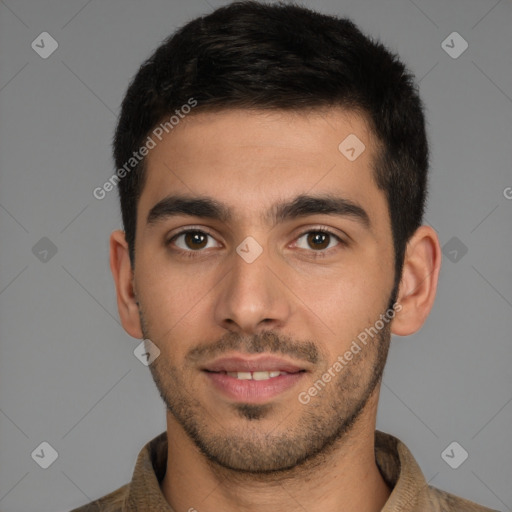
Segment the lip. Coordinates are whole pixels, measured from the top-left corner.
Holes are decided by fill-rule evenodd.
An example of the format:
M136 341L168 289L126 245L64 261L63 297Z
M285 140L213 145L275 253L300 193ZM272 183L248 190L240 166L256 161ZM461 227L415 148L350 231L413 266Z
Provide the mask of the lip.
M296 385L305 376L306 372L300 372L282 375L266 380L240 380L225 373L216 373L204 371L204 374L213 387L228 399L238 402L251 403L265 403L283 393Z
M266 371L281 371L293 374L306 369L286 360L273 356L262 356L255 358L250 358L238 356L232 357L225 357L217 359L212 362L207 364L201 369L211 372L243 372Z
M307 370L287 360L273 356L264 356L250 358L239 356L220 358L204 366L201 370L213 388L221 393L224 397L237 402L252 403L265 403L292 388L307 375ZM264 380L241 380L226 374L226 372L255 372L258 371L275 371L286 372L286 374Z

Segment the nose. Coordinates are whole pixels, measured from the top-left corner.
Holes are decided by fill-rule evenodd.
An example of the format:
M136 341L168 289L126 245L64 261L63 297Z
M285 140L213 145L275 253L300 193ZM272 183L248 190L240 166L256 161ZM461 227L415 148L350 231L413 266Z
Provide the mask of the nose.
M286 323L290 315L291 307L288 294L282 282L283 278L279 279L275 276L280 274L275 262L271 262L265 249L255 260L249 263L237 253L233 253L230 263L230 270L219 285L220 289L215 306L215 321L225 329L250 335L262 330L282 328Z

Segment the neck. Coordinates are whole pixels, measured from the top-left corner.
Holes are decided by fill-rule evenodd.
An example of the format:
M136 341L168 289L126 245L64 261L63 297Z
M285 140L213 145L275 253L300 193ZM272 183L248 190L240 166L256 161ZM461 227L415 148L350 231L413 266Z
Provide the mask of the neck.
M168 411L167 418L168 453L166 474L161 484L162 492L175 512L214 512L221 510L228 512L254 512L268 509L290 512L302 509L311 512L376 512L381 511L389 497L391 490L384 481L376 464L374 450L376 407L376 401L371 399L351 429L327 451L314 460L285 472L268 475L258 475L234 472L217 466L207 460L183 431Z

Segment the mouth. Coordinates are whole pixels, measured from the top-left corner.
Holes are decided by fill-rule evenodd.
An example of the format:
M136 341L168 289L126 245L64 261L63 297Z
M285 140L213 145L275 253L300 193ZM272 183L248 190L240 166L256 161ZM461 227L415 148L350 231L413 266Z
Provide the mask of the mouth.
M206 365L201 369L210 383L212 391L217 394L219 392L224 397L236 402L253 403L265 403L295 386L306 374L308 370L289 361L271 356L266 356L255 358L238 357L222 358Z
M272 379L280 376L281 375L288 375L293 374L288 372L280 371L262 371L248 372L244 371L232 372L220 371L222 372L210 372L213 373L218 373L227 375L230 377L235 378L239 380L253 380L262 381ZM305 371L304 369L299 371ZM297 371L293 373L298 373Z

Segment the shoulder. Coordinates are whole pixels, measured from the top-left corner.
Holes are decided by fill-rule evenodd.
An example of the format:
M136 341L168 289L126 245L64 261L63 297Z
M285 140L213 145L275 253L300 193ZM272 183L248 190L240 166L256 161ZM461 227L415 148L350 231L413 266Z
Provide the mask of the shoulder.
M123 512L125 507L126 499L127 498L130 484L126 484L116 490L106 495L78 508L74 509L69 512Z
M493 509L488 508L450 493L429 485L425 491L425 500L428 504L428 510L435 512L500 512Z
M377 430L375 439L376 457L377 464L385 480L393 490L383 512L390 512L398 510L416 512L499 512L435 487L428 484L418 464L409 448L397 437Z

